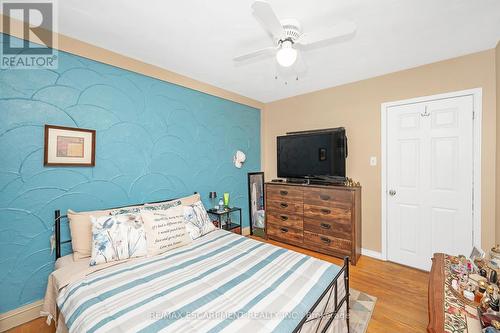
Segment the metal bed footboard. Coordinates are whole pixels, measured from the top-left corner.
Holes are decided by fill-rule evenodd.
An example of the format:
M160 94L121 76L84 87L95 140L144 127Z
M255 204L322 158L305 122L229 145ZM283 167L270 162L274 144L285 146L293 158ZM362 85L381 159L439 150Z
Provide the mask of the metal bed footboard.
M345 257L343 266L319 298L294 330L293 333L323 333L328 332L337 315L343 315L345 318L347 332L349 332L349 257ZM344 306L345 308L345 313L340 312ZM343 296L338 293L344 293Z

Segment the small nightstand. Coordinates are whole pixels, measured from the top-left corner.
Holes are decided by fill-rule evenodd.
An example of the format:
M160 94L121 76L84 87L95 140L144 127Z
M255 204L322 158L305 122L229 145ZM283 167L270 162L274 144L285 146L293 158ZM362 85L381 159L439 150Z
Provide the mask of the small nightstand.
M238 207L232 207L226 209L222 211L217 210L212 208L207 210L208 214L212 217L216 217L216 221L213 223L219 228L237 233L242 234L242 229L241 225L242 221L242 209ZM232 213L239 213L239 218L238 223L233 223L236 222L231 219ZM227 222L223 225L222 222ZM225 217L225 220L222 219Z

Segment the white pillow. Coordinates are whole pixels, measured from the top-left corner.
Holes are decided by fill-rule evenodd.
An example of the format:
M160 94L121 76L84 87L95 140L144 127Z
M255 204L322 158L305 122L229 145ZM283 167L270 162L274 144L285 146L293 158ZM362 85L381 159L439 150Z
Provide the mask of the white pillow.
M188 231L190 236L193 240L210 232L216 229L214 225L211 221L205 208L201 201L197 201L196 203L189 205L183 206L184 210L184 218L186 223L186 227Z
M147 251L149 256L160 254L174 248L189 244L192 241L187 232L183 214L183 206L176 206L166 210L142 211L141 215L147 235Z
M91 216L92 224L92 254L90 262L90 266L114 261L123 260L135 257L147 256L146 236L143 224L140 216L129 214L127 215L104 216L98 217Z

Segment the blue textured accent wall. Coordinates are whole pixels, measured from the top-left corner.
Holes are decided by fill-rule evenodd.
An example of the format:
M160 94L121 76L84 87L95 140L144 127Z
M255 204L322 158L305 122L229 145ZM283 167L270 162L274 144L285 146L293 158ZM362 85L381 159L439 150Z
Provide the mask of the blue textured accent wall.
M176 197L190 194L198 190L206 200L209 191L230 192L232 204L243 208L244 225L248 225L247 172L260 171L260 110L66 53L59 52L59 70L1 70L0 76L0 314L44 297L48 274L54 269L49 240L52 233L54 209L89 210ZM92 168L43 167L43 124L97 129L96 166ZM232 156L238 148L246 153L248 159L241 170L232 165ZM62 232L68 236L67 228Z

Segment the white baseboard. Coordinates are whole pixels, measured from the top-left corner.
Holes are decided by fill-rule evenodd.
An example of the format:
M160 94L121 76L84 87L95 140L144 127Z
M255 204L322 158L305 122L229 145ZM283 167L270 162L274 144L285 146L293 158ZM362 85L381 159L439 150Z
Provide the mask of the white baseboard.
M361 254L366 256L371 257L376 259L385 261L385 259L383 259L382 254L379 252L363 248L361 250Z
M3 332L20 325L40 317L40 313L43 304L43 300L39 300L34 302L12 310L2 314L0 314L0 332Z

